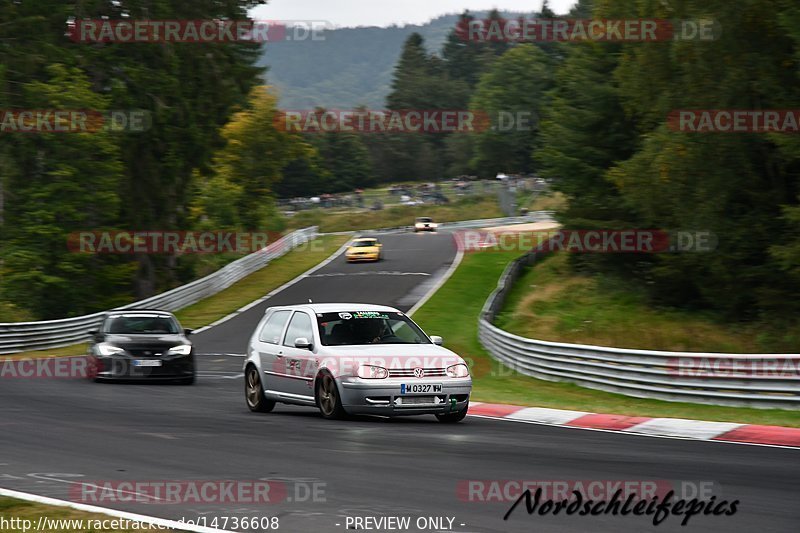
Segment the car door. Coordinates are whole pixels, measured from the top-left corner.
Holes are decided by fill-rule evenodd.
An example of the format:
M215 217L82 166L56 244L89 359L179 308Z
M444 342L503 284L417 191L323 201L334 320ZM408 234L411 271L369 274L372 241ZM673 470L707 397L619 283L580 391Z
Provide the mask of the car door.
M317 369L316 356L315 352L317 348L314 333L314 323L311 315L304 311L295 311L290 320L285 332L283 340L283 356L284 372L282 379L281 389L308 400L313 400L313 382ZM310 348L295 348L295 341L301 337L312 343Z
M258 334L255 344L260 359L264 389L271 392L281 392L282 381L280 377L283 367L283 349L281 342L286 325L291 314L291 310L277 310L272 312L268 319L263 323Z

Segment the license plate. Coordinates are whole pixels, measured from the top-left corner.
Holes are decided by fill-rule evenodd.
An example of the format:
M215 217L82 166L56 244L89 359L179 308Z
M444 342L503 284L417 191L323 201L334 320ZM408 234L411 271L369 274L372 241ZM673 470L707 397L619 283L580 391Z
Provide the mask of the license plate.
M158 367L162 366L162 360L134 360L134 367Z
M401 384L401 395L412 394L423 394L442 393L442 384L427 384L415 383L413 384Z

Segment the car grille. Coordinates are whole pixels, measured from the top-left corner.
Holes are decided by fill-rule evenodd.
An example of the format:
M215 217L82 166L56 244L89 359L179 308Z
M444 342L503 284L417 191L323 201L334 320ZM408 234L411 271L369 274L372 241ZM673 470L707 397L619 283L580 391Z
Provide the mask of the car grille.
M152 347L146 347L126 348L126 351L131 355L135 357L161 357L169 350L171 346L154 346Z
M399 407L408 406L435 405L443 405L446 401L446 397L433 395L434 396L403 396L395 399L395 405Z
M414 369L389 369L389 377L404 377L415 378ZM424 377L442 377L446 376L446 368L424 368Z

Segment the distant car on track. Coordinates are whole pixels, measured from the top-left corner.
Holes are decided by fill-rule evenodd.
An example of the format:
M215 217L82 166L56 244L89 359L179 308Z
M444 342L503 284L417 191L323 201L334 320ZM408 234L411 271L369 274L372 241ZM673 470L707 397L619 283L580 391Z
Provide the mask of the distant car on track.
M435 223L432 218L428 217L420 217L415 219L414 231L417 232L424 231L435 232L438 228L438 224Z
M345 253L346 260L349 262L364 261L379 261L383 259L382 244L375 238L359 238L353 240L351 244L347 249Z
M440 422L459 422L467 415L472 383L468 367L461 357L441 346L443 339L426 335L407 315L391 307L361 304L308 304L268 308L249 341L244 366L246 403L251 411L271 412L277 403L317 406L325 419L342 418L349 414L370 414L388 416L434 414Z
M88 351L90 374L96 381L117 380L142 380L175 381L191 385L195 380L195 354L193 346L187 337L192 333L192 329L183 329L175 316L168 312L159 310L122 310L109 312L98 330L90 331L92 338Z

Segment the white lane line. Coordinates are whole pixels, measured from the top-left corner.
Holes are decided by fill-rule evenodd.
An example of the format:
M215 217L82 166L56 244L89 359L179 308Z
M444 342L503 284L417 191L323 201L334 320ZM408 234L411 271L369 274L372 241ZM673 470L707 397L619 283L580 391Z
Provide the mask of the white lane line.
M464 254L463 250L459 249L450 267L445 273L433 286L406 314L407 316L411 316L423 306L447 281L454 273L462 261Z
M159 433L150 433L144 432L146 433L141 433L142 435L169 440L179 440L179 437L174 436L174 435Z
M431 273L421 272L384 271L361 271L357 272L339 272L310 275L306 277L313 278L337 277L354 276L366 276L375 275L398 276L431 276Z
M744 424L705 421L669 418L655 418L623 430L624 432L651 435L667 435L671 436L705 440L713 438L740 427Z
M8 489L0 488L0 496L47 505L70 508L81 511L98 514L102 514L135 522L144 523L180 531L188 531L196 533L232 533L231 531L189 524L172 520L165 519L95 506L71 502Z
M197 373L198 377L201 377L209 379L239 379L244 377L243 373L220 372L210 371L198 371Z
M254 307L300 281L320 269L326 266L345 251L352 239L344 243L341 247L325 260L317 265L308 270L299 276L275 289L266 295L248 304L228 315L208 325L194 331L195 334L200 333L234 318L240 314ZM269 268L268 264L265 268Z
M84 486L102 490L107 490L121 494L135 495L143 498L161 501L167 502L164 499L135 491L129 491L116 488L101 487L90 482L82 481L71 481L58 478L53 475L35 474L29 474L29 477L50 482L64 483L64 484Z
M565 424L571 421L591 413L584 412L564 410L544 408L526 408L508 415L505 418L516 420L541 422L547 424Z

